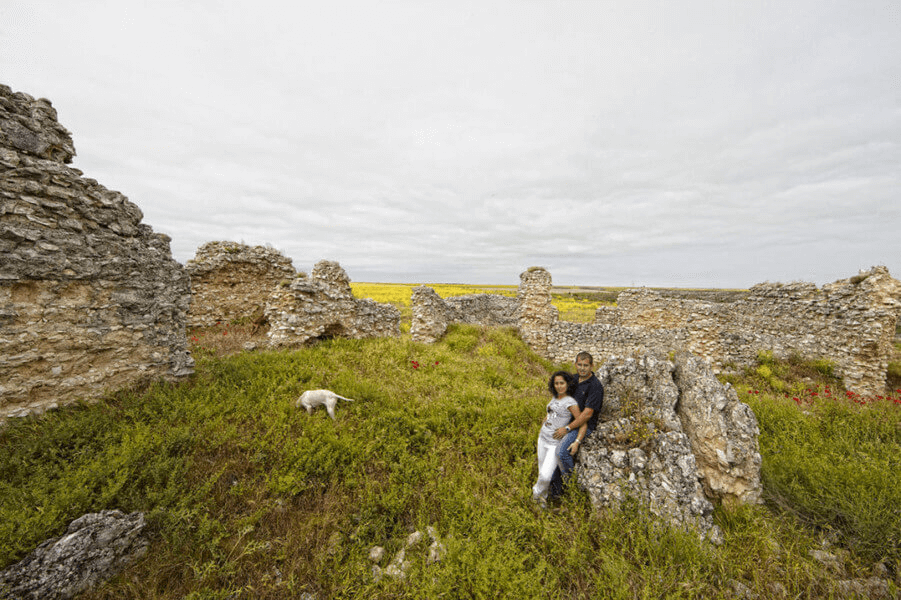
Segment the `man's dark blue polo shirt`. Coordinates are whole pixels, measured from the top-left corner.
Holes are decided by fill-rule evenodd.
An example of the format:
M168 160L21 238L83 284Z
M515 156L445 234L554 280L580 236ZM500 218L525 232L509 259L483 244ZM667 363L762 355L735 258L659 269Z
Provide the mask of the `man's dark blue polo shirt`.
M593 409L594 411L588 422L588 427L589 431L593 431L596 427L603 403L604 391L603 385L592 372L591 377L579 383L576 375L577 383L572 397L577 401L580 411L588 407Z

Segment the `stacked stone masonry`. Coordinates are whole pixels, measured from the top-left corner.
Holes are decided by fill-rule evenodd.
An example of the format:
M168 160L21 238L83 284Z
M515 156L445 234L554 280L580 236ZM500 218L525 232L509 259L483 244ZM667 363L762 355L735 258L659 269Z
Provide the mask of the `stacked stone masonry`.
M357 339L375 337L396 337L400 335L400 311L392 305L353 297L348 276L338 263L324 260L316 264L309 277L303 272L292 280L279 282L271 293L264 309L264 315L269 327L268 335L269 345L273 347L299 346L315 340L342 337Z
M0 419L34 413L81 399L93 399L106 391L157 378L181 378L194 370L185 335L186 314L190 299L189 280L184 268L171 257L168 238L142 223L142 211L125 197L84 176L80 170L66 166L76 152L70 135L58 122L49 101L14 92L0 84Z
M540 354L557 361L571 361L574 352L585 349L603 361L613 357L687 350L705 358L718 368L729 365L753 365L760 351L772 351L778 358L798 354L808 359L825 359L831 361L848 389L866 395L884 394L886 373L901 307L901 283L891 277L886 267L874 267L859 275L818 288L810 283L777 284L767 283L754 286L746 297L733 302L714 302L666 297L644 289L624 291L618 296L618 306L599 308L594 323L581 324L548 319L545 304L550 292L550 276L536 283L531 275L520 288L522 297L520 327L524 339Z
M520 303L516 298L495 294L474 294L451 297L443 299L429 286L417 286L413 291L411 297L412 312L411 335L414 341L431 343L437 341L445 333L447 326L453 323L467 323L488 326L516 326L518 322L516 311Z
M213 241L198 247L195 257L187 262L186 269L190 277L192 298L188 319L189 327L208 327L220 322L252 322L261 318L270 294L280 282L293 280L297 275L291 260L274 249L261 246L249 246L235 242Z

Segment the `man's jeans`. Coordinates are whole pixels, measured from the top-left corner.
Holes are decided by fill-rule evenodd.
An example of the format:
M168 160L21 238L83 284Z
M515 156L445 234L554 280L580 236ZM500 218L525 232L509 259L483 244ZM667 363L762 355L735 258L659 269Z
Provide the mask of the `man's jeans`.
M555 497L563 495L564 487L575 465L574 457L569 452L569 446L577 439L578 433L577 429L568 433L562 438L557 450L560 466L554 473L550 485L550 496ZM587 429L586 438L592 433L593 429Z

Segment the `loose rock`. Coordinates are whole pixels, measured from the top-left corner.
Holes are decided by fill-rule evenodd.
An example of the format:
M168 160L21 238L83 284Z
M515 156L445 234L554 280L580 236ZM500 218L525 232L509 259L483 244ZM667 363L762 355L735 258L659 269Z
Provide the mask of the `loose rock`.
M124 514L116 509L84 515L70 523L65 534L61 537L45 541L23 560L0 573L0 596L26 600L46 600L67 599L114 577L131 561L142 556L146 551L148 542L143 535L145 524L143 513Z

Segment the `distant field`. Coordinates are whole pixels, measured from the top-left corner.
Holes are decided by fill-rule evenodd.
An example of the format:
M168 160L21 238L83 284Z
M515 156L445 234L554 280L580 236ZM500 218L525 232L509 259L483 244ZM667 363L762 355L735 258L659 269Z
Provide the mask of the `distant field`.
M595 288L555 287L552 291L552 302L559 312L561 319L576 322L589 322L593 320L595 311L599 306L615 304L616 295L624 288ZM355 296L393 304L401 310L402 318L409 319L412 289L421 284L372 283L362 282L352 282L351 287ZM517 295L518 285L505 285L435 284L423 284L432 288L442 298L471 294L496 294L513 297Z
M355 296L359 298L369 298L379 302L391 303L401 310L403 320L407 321L411 319L410 301L413 288L419 285L427 285L443 298L471 294L497 294L516 297L518 285L501 285L386 283L352 282L351 287ZM552 303L558 309L561 320L573 322L589 322L593 320L597 308L604 305L615 306L617 297L627 287L579 286L553 286L552 291ZM723 289L649 288L665 296L721 302L737 300L747 294L747 290Z

